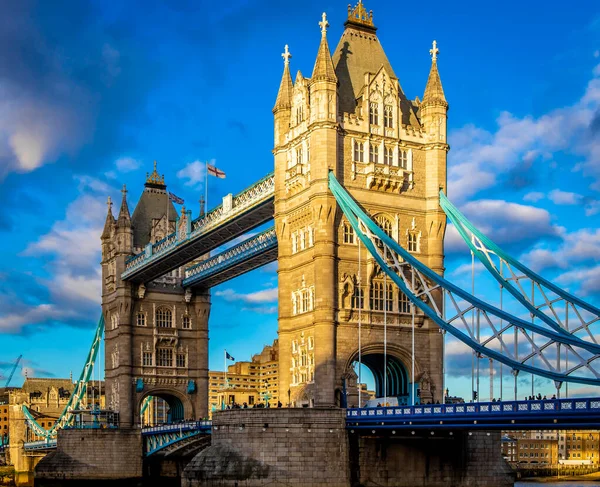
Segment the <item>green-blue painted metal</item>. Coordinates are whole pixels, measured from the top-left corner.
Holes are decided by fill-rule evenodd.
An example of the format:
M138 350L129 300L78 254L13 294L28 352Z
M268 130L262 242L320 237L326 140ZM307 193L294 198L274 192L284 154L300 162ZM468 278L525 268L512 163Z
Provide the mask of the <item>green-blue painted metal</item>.
M72 411L80 409L81 401L85 397L87 390L87 385L91 378L96 359L100 348L104 331L105 325L104 315L101 315L97 326L95 332L93 341L87 356L86 361L74 390L61 414L50 430L46 430L40 426L25 404L22 409L29 426L36 435L45 438L55 437L58 430L63 428L68 425L74 420Z
M140 416L143 416L153 398L152 396L147 396L144 400L141 407L140 412Z
M514 285L502 277L497 270L477 247L467 233L470 232L488 248L500 258L519 270L530 279L546 287L554 293L567 301L571 302L595 315L600 317L600 310L592 305L561 289L537 274L505 252L475 227L449 200L444 193L440 190L440 205L470 249L496 280L516 298L527 310L559 333L572 335L550 317L532 305Z
M469 336L441 318L432 308L412 293L397 274L389 268L387 264L377 251L373 242L360 229L359 220L380 240L388 247L430 280L446 290L455 294L477 308L506 321L516 326L539 334L556 342L583 348L593 353L599 353L599 347L571 336L551 331L537 326L515 317L476 298L443 278L416 259L383 231L358 205L336 179L333 172L329 172L329 187L344 214L360 239L381 268L408 297L414 305L420 309L441 328L448 332L477 352L494 359L509 366L513 369L548 378L557 381L564 381L599 386L600 380L585 377L569 376L537 368L511 359L499 352L488 348L473 340Z

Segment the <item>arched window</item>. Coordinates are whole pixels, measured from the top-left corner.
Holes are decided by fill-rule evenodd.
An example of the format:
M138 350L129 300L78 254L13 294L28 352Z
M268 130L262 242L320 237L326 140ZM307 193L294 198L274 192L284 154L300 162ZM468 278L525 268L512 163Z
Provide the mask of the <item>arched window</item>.
M408 169L408 151L406 150L400 150L399 153L399 166L403 169Z
M301 366L307 366L308 364L308 355L306 349L303 349L301 353Z
M419 234L418 232L410 231L408 235L407 247L409 252L419 252Z
M136 322L137 326L146 326L146 314L141 311L137 313Z
M369 145L369 162L374 163L378 163L379 161L379 147L377 144L373 143Z
M379 125L378 111L379 107L378 103L376 102L371 102L369 106L369 123L372 125Z
M378 281L374 281L371 286L370 293L370 309L376 311L383 311L384 301L383 282Z
M380 215L376 217L376 220L381 229L389 236L392 237L392 222L387 218L384 216Z
M358 285L357 284L354 288L354 292L352 298L352 308L357 309L363 309L364 307L364 289Z
M384 164L389 165L393 165L393 149L390 147L385 146L387 147L384 147Z
M156 311L156 326L163 328L172 327L172 312L169 308L163 307L159 307Z
M384 127L387 128L393 128L393 106L391 105L385 105L384 110Z
M191 318L188 316L183 316L182 321L182 328L185 329L190 329L191 327Z

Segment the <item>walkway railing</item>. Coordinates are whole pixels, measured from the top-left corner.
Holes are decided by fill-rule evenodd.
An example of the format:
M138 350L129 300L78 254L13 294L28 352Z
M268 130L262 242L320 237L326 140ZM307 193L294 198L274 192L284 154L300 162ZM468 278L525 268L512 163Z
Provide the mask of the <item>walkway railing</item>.
M479 426L484 429L488 427L501 426L506 429L521 429L529 423L535 424L548 423L555 429L564 429L566 425L561 426L562 421L569 420L569 426L576 423L578 427L600 428L600 397L592 398L559 399L541 400L454 404L440 404L367 408L353 408L347 410L346 417L348 427L359 427L364 424L368 426L381 426L413 428L417 427L438 428L456 426L457 424Z
M176 231L155 244L149 244L144 251L126 260L123 278L127 279L134 271L147 264L172 251L180 245L192 241L229 221L237 218L250 209L264 203L274 197L274 172L270 174L236 195L223 198L223 203L204 215L192 221L188 231L184 232Z
M237 264L247 261L254 256L262 254L277 247L277 240L275 229L272 227L263 232L244 241L223 252L216 255L185 270L185 278L183 282L183 286L188 286L214 275Z

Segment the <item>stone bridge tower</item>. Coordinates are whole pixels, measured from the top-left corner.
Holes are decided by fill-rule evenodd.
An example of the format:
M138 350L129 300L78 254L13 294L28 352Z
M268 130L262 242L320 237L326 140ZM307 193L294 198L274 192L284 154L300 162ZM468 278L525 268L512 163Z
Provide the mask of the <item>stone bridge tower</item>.
M105 370L107 407L119 412L121 424L125 426L138 425L140 421L140 410L143 400L149 396L160 397L168 403L170 420L207 417L208 397L208 320L210 308L210 298L208 292L195 294L181 286L182 276L180 268L151 282L136 284L123 281L120 277L125 268L125 261L135 253L141 252L147 244L154 244L173 232L192 215L183 208L179 216L169 198L163 176L158 175L155 162L154 171L147 176L143 192L132 216L129 211L125 187L118 217L114 219L109 198L107 216L102 237L102 309L105 319Z
M292 83L288 46L284 53L284 70L274 110L275 222L279 245L279 302L280 396L295 405L343 405L345 396L349 405L357 405L357 378L352 366L358 359L358 328L361 323L362 363L373 372L378 396L398 397L408 403L412 382L419 383L422 400L442 400L442 335L438 327L418 313L415 320L415 378L411 374L411 342L412 316L410 302L382 273L363 246L360 258L358 240L328 189L328 174L331 170L350 193L377 220L383 229L416 257L442 275L444 268L443 240L446 219L438 203L438 191L446 186L446 122L448 109L437 68L437 46L430 51L433 63L423 98L407 99L376 35L372 12L367 12L361 2L349 9L344 32L332 57L327 40L328 23L324 13L320 23L321 39L311 78L304 77L299 70ZM387 331L387 353L384 359L384 327Z

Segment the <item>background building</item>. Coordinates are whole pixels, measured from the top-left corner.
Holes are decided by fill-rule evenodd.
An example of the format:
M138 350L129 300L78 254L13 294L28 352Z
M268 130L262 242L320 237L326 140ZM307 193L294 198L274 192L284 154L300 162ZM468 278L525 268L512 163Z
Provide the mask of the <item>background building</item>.
M278 340L276 339L272 345L265 346L261 352L252 356L251 361L241 361L227 367L227 374L222 371L209 371L209 411L220 409L224 400L226 405L236 403L241 405L245 402L250 406L268 402L272 405L276 405L280 399L279 382L279 368L278 364L279 354ZM282 400L283 405L288 404Z

